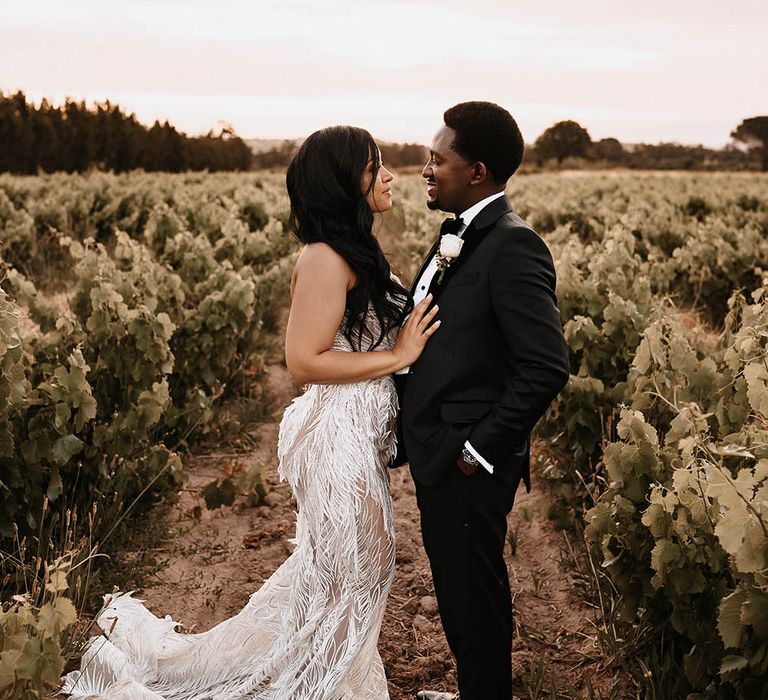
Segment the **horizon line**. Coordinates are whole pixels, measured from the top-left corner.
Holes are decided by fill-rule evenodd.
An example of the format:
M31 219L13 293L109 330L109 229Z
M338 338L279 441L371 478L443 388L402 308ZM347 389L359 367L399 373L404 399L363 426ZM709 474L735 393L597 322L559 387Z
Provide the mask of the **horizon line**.
M24 88L18 87L10 89L0 87L0 97L11 97L20 93L24 96L28 104L39 108L44 100L54 108L60 109L68 102L79 104L84 103L89 110L107 104L118 109L128 117L133 117L145 127L150 127L155 123L168 123L180 133L190 137L201 137L227 128L232 129L235 136L245 141L300 141L306 139L310 132L299 136L269 136L243 135L233 127L230 120L220 117L206 129L194 130L182 128L170 117L143 118L121 101L116 101L109 97L102 99L83 96L77 97L67 94L59 98L42 95L36 90L28 91ZM683 141L676 139L638 139L626 140L614 135L595 138L591 137L593 144L605 139L614 138L623 145L632 146L646 145L653 146L665 144L706 148L712 150L723 150L730 147L739 148L737 142L731 138L729 130L729 138L725 139L718 145L708 145L701 141ZM413 144L429 147L426 143L417 138L403 138L397 140L378 138L379 142L393 144ZM552 120L549 126L542 129L541 133L551 126L560 122L570 120L575 121L589 132L589 126L582 120L565 117ZM540 134L533 139L525 141L526 145L533 145Z

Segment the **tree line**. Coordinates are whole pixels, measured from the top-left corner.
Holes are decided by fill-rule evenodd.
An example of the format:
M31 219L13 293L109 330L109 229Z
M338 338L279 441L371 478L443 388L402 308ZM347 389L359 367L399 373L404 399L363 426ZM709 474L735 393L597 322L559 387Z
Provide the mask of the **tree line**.
M101 169L119 172L135 169L176 172L188 170L226 171L286 167L300 140L286 140L271 149L254 154L248 145L230 129L191 138L165 121L148 127L109 101L89 107L84 103L67 99L63 106L57 107L44 100L37 106L28 101L22 91L7 96L0 92L0 170L20 174L61 171L72 172ZM530 169L560 167L622 167L638 169L721 170L768 170L768 115L744 119L731 134L734 144L718 149L672 143L624 145L613 137L593 141L585 127L572 120L559 121L547 129L527 148L524 166ZM427 149L421 144L381 142L380 146L385 163L390 167L400 168L424 165Z
M20 174L35 174L40 171L82 172L91 169L101 169L119 172L136 169L176 172L192 170L226 171L250 169L252 154L248 146L228 128L216 135L212 131L203 136L189 137L168 123L155 122L150 128L141 124L133 114L126 114L120 107L109 102L98 103L91 108L82 101L78 102L68 99L63 106L57 107L43 99L38 107L28 101L24 93L20 91L12 95L0 94L0 170Z
M741 148L734 144L718 149L672 143L623 145L616 138L606 138L596 141L592 140L587 130L575 121L567 120L558 122L544 131L528 150L526 157L528 161L542 165L554 160L560 166L569 158L640 169L694 169L729 170L760 169L764 172L768 171L768 116L760 116L743 120L730 135L734 141L742 144Z
M757 170L768 171L768 115L744 120L731 134L733 140L741 143L742 147L732 144L721 149L714 149L699 145L686 145L677 143L641 144L624 145L614 137L593 141L586 129L573 120L559 121L544 131L533 143L526 146L524 168L533 169L568 167L624 167L633 169L686 170ZM415 144L379 143L383 160L389 167L400 168L424 165L428 151L424 145ZM254 158L254 168L285 168L300 142L296 140L286 140L272 149L256 154Z
M423 165L426 159L427 151L426 147L420 144L412 143L401 143L377 142L380 149L383 161L387 167L400 168L419 165ZM255 153L253 159L253 169L281 169L286 167L301 143L303 139L294 139L292 140L284 140L272 148Z

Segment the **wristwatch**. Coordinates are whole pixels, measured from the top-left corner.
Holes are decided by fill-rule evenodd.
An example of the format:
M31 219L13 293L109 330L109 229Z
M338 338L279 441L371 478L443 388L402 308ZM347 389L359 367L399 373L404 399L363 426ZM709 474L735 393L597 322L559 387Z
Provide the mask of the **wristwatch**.
M469 464L476 466L480 464L478 460L465 446L462 451L462 459Z
M471 452L469 452L467 448L464 448L460 456L457 457L456 462L458 467L465 476L472 476L477 472L478 468L479 462Z

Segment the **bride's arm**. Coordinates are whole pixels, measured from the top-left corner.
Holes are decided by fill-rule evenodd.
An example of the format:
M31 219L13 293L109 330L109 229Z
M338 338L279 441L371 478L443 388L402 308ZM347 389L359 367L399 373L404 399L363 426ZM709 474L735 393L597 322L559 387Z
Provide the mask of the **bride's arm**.
M327 244L316 243L305 247L297 262L293 281L292 300L286 332L285 351L287 369L297 383L340 384L381 377L408 366L418 358L428 338L438 327L439 321L429 325L438 307L425 314L429 299L416 306L400 332L393 350L370 352L354 352L334 351L330 349L344 316L347 292L355 283L355 275L345 260Z

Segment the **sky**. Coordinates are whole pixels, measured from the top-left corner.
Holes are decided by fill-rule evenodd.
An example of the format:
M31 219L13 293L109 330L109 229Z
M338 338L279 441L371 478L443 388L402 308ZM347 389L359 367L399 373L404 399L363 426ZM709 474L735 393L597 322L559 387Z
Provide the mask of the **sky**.
M344 123L365 127L381 140L429 143L445 109L464 100L490 100L505 106L515 117L529 143L557 120L574 119L587 129L594 140L613 136L624 142L672 141L721 147L742 118L768 113L768 2L753 0L503 0L152 0L72 0L0 0L0 92L22 90L36 102L45 96L58 105L67 96L91 101L111 99L146 123L166 119L190 135L230 125L244 138L296 138L331 124Z

